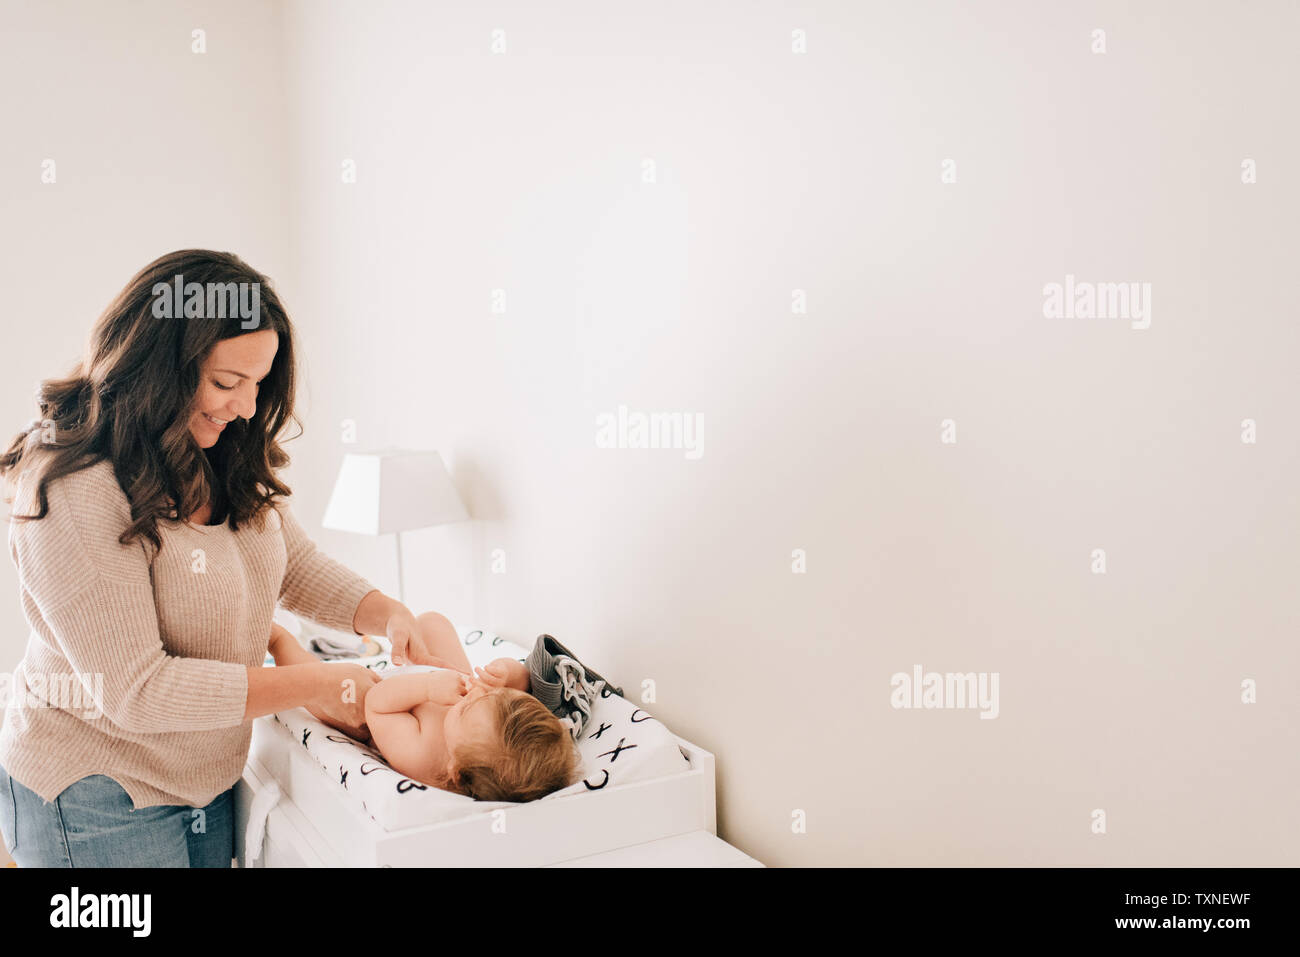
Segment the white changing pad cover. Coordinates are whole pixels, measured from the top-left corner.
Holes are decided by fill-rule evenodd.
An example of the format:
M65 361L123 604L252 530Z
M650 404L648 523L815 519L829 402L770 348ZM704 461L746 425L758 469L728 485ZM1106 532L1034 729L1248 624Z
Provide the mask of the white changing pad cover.
M305 748L321 767L322 772L343 788L367 815L389 831L443 822L473 814L518 806L517 802L487 802L415 782L387 766L379 752L318 721L302 707L274 714L272 718L290 732L296 745ZM691 765L671 732L648 712L605 688L576 744L582 758L581 779L538 800L544 801L688 771ZM529 651L486 630L456 628L472 666L484 666L500 656L525 661ZM401 673L412 666L392 666L386 639L378 638L386 650L378 656L327 660L348 660L384 674Z

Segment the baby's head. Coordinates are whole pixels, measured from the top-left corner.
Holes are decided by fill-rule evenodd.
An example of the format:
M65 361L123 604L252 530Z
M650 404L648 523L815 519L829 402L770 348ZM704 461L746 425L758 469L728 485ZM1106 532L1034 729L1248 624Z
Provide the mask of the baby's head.
M570 784L578 764L578 755L568 728L532 694L512 688L490 688L478 681L458 705L449 709L444 722L445 745L451 756L443 788L481 800L525 802L541 798Z

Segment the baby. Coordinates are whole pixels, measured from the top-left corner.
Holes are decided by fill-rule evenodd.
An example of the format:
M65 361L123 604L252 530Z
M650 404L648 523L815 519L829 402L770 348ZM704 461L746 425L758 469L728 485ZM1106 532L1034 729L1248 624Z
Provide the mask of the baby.
M537 799L569 785L578 765L576 749L565 725L531 694L529 671L521 661L500 657L471 675L460 671L407 665L371 687L363 701L371 742L393 769L415 781L482 800L524 802ZM418 618L431 649L444 660L467 659L452 625L440 616ZM302 647L291 633L273 623L270 649L278 664L318 660Z

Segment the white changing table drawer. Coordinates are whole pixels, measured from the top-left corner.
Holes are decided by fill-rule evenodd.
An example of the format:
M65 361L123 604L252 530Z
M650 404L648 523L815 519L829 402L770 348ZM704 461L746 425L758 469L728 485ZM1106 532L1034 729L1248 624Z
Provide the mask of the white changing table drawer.
M236 848L239 866L373 867L378 866L448 866L529 867L572 862L621 848L646 845L679 835L716 834L714 759L712 754L674 735L691 768L686 772L591 792L529 803L507 811L508 838L491 830L491 815L485 813L440 823L387 831L352 803L353 799L286 730L269 716L254 720L252 748L243 778L236 785ZM262 861L250 866L244 846L250 807L255 796L274 782L282 795L268 816Z
M292 801L281 799L271 810L267 818L261 856L255 863L249 863L246 842L251 802L275 779L251 757L242 777L235 787L235 847L237 867L339 867L341 863L328 847L323 839Z
M556 867L764 867L761 863L706 831L696 831L691 833L671 837L546 866Z

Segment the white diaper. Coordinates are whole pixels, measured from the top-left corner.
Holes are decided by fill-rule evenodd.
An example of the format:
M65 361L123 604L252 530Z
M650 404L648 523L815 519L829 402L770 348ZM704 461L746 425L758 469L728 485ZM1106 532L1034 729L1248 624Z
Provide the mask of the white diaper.
M399 666L390 666L384 669L382 672L376 671L381 680L400 674L426 673L430 672L446 670L453 670L424 665L408 664Z

